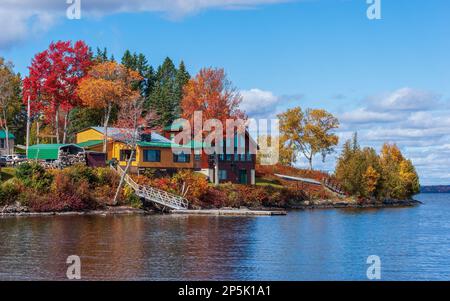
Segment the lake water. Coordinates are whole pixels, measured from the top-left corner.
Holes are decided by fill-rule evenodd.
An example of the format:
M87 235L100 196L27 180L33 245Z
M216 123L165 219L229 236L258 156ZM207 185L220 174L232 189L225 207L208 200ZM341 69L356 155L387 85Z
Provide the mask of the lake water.
M0 218L0 280L28 280L32 279L63 280L66 276L66 258L70 255L80 255L82 279L143 280L366 280L367 260L368 255L378 255L381 260L381 280L450 280L450 194L422 194L417 196L424 204L414 208L355 210L330 209L326 210L291 211L287 216L275 217L224 217L159 215L106 217L100 216L22 217Z

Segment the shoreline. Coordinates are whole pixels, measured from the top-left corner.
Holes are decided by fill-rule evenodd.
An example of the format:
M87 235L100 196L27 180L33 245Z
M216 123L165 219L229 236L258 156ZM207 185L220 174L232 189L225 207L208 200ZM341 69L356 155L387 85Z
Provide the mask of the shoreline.
M283 208L263 207L253 208L208 208L179 212L173 211L169 214L192 215L226 215L249 216L263 216L286 215L284 214L277 214L277 212L287 212L290 210L309 210L332 209L376 209L387 208L414 207L423 203L413 199L408 200L384 200L382 201L368 200L361 202L351 202L327 200L304 201L302 204L291 205ZM0 217L29 217L52 216L104 216L127 215L150 215L159 213L152 210L141 209L125 206L109 207L105 209L84 211L50 212L32 212L23 207L17 208L11 205L3 207L0 213Z

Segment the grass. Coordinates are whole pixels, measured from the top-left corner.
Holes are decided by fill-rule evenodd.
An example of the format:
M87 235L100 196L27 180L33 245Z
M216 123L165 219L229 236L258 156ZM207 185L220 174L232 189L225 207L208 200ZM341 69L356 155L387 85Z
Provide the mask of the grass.
M275 180L271 180L263 178L256 177L256 185L259 186L271 186L275 188L283 188L279 181Z
M0 177L0 181L4 182L14 177L15 175L15 168L11 167L3 167L1 168Z

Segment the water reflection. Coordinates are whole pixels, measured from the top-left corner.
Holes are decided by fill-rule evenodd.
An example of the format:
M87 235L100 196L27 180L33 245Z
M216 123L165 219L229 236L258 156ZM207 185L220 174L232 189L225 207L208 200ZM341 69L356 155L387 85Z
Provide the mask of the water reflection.
M448 279L450 272L450 259L448 253L450 245L449 226L450 210L450 199L449 195L438 201L436 196L422 195L425 205L415 208L368 210L336 210L292 211L285 217L225 217L153 215L149 216L80 216L0 218L0 280L22 279L65 279L67 256L75 254L82 258L82 279L149 280L349 280L353 279L364 280L367 267L366 257L373 254L382 257L382 279L410 280Z

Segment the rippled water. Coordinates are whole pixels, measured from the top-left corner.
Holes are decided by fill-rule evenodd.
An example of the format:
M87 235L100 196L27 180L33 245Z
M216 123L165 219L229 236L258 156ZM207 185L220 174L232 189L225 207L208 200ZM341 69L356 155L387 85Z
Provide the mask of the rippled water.
M224 217L153 215L149 216L120 216L26 217L0 218L0 279L5 280L53 279L58 280L66 279L66 257L75 253L82 258L82 279L160 280L366 280L366 260L369 255L378 255L382 261L382 280L450 280L450 194L423 194L416 197L425 203L417 208L406 208L367 210L337 210L291 211L286 217Z

